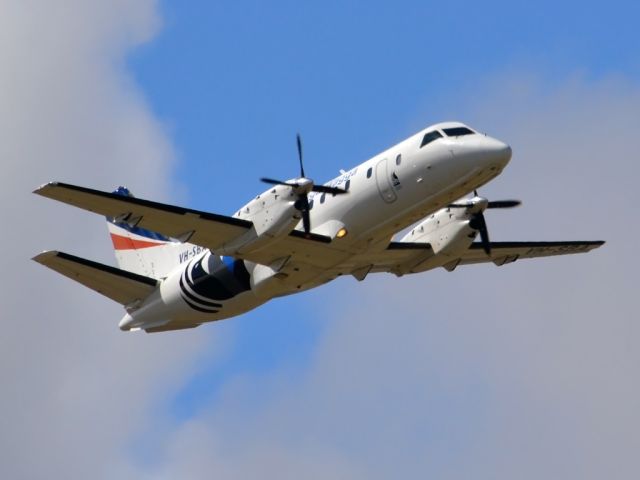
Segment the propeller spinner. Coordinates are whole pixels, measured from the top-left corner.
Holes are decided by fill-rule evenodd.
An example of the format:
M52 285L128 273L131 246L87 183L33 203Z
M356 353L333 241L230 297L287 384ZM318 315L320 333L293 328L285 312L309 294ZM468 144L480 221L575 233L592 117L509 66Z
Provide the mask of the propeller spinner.
M309 235L311 231L310 212L310 204L308 196L310 192L328 193L334 195L344 194L348 193L346 190L334 187L330 187L322 185L315 185L312 179L306 178L304 170L303 161L302 144L300 134L296 134L296 138L300 170L300 177L292 181L287 182L269 178L261 178L262 182L273 185L281 185L291 187L297 198L294 204L294 208L301 212L304 230L305 234Z

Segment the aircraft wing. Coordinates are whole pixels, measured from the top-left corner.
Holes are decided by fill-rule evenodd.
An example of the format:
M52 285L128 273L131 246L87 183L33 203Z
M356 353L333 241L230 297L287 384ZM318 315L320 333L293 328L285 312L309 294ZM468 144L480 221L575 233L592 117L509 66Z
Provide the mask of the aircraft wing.
M59 182L51 182L37 189L34 193L108 217L112 217L173 238L187 240L192 243L213 249L241 235L252 227L252 223L244 220L160 203L91 189Z
M61 252L55 251L50 251L39 254L33 260L50 268L64 275L125 306L145 298L157 287L157 281L147 277Z
M414 265L433 257L435 255L430 244L425 242L416 243L410 242L395 242L391 241L384 249L376 250L367 250L361 253L354 254L340 265L344 273L349 273L359 280L364 280L369 273L373 273L388 272L397 273L405 269L407 264Z
M107 217L111 217L169 237L199 245L215 251L253 228L253 223L246 220L145 200L53 181L37 189L34 193L78 207ZM244 254L232 254L236 257L268 265L274 261L286 257L291 257L296 261L312 264L320 268L334 264L349 255L330 245L331 238L321 235L313 234L308 238L300 231L294 231L265 248Z
M428 243L391 242L386 250L377 253L368 253L360 257L353 257L360 265L355 265L351 273L358 279L363 279L368 273L387 272L398 274L421 272L442 266L451 271L461 265L484 263L493 263L500 266L522 259L571 254L588 252L603 245L604 241L562 241L558 242L491 242L491 256L486 256L481 243L473 243L466 252L456 259L449 259L446 263L435 254Z
M555 242L491 242L491 255L488 257L480 243L473 243L457 262L453 262L446 267L451 269L460 265L464 265L491 262L499 266L514 262L521 259L535 258L580 253L586 253L603 245L605 241L557 241Z
M372 264L371 273L380 272L388 272L397 270L402 268L402 266L408 262L413 264L431 258L435 255L430 244L422 242L418 243L408 242L390 242L386 249L382 252L365 254L367 259Z

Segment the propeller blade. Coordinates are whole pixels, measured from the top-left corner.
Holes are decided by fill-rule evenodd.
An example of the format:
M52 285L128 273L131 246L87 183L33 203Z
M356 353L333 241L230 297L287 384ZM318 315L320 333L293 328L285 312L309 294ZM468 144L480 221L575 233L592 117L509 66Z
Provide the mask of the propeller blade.
M491 254L490 240L486 223L483 213L478 214L480 226L479 231L481 238L483 249L488 256L492 255Z
M470 221L469 226L479 232L481 237L481 243L484 250L486 254L490 256L491 252L490 240L486 223L483 213L476 213Z
M472 204L459 204L453 203L455 204L450 204L446 207L449 208L467 208L472 206Z
M305 234L309 235L311 230L310 215L308 210L307 210L302 212L303 227L304 229Z
M326 193L335 195L348 193L348 191L346 190L334 187L330 187L321 185L315 185L312 187L312 191L322 193Z
M288 183L282 181L269 178L261 178L260 180L265 183L275 185L282 185L287 186L294 187L297 185Z
M489 201L487 207L488 208L511 208L519 206L522 202L519 200L502 200L498 201Z
M309 234L311 230L310 213L310 206L309 201L307 195L301 195L295 203L294 206L297 210L301 212L302 215L303 227L306 234Z
M301 137L299 133L296 136L298 153L300 166L300 174L301 178L306 178L305 176L303 164L303 159L302 146Z

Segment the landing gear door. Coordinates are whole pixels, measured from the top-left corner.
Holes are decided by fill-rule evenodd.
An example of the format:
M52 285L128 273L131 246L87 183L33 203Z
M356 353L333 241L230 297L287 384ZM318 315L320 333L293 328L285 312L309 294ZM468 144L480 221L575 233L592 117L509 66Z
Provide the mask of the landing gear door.
M397 200L397 196L394 190L391 182L391 178L388 172L388 162L386 157L377 163L376 168L376 179L378 191L382 198L387 203L392 203Z

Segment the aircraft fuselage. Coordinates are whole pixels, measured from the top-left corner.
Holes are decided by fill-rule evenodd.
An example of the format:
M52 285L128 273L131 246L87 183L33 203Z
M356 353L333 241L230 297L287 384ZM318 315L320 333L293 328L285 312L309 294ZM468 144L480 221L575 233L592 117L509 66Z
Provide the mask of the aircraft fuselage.
M254 222L255 231L249 232L240 247L234 244L215 252L205 250L182 263L161 282L159 287L142 305L134 308L120 321L120 328L126 330L165 324L168 317L175 325L201 323L229 318L251 310L273 298L316 287L344 274L353 274L358 264L356 260L363 252L383 251L396 233L443 208L499 175L511 158L511 149L507 144L482 134L447 135L446 131L468 128L458 123L446 123L429 127L342 174L326 184L348 190L347 196L313 192L309 193L312 233L330 238L338 248L321 261L291 262L285 257L271 265L263 265L224 256L227 250L266 248L293 229L302 230L299 214L295 207L296 196L289 186L277 185L263 192L236 212L233 217ZM439 137L427 143L426 135L438 131Z

